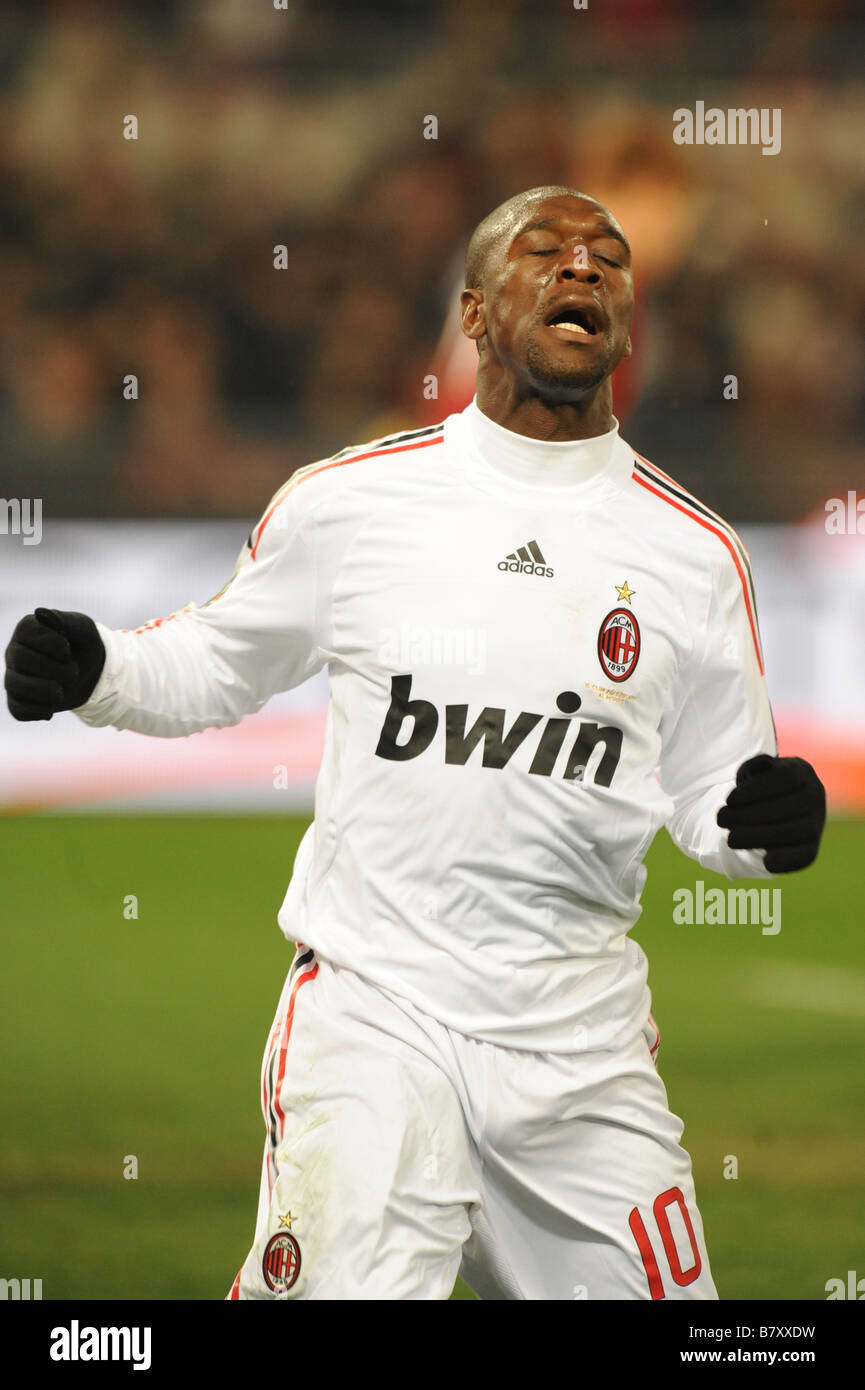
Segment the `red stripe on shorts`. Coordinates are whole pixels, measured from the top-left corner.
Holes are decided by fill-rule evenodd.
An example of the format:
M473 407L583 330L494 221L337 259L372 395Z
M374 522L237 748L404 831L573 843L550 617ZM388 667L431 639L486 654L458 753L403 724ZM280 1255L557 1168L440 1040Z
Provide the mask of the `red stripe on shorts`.
M276 1084L274 1092L274 1109L278 1119L280 1137L285 1118L279 1099L285 1072L286 1057L293 1021L296 997L301 986L306 982L315 978L320 970L317 962L312 969L306 971L298 977L291 992L284 1025L283 1037L281 1041L279 1065Z

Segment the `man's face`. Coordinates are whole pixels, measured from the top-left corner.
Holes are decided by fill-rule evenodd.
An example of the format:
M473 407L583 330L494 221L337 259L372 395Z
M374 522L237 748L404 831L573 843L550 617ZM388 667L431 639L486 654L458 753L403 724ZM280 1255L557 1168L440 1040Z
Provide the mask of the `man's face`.
M593 200L562 195L539 201L523 210L515 227L505 232L488 256L482 290L463 292L463 327L472 338L486 337L486 349L507 373L522 378L541 395L552 400L576 399L610 375L623 356L631 355L629 331L633 307L633 283L630 252L620 228L607 210Z

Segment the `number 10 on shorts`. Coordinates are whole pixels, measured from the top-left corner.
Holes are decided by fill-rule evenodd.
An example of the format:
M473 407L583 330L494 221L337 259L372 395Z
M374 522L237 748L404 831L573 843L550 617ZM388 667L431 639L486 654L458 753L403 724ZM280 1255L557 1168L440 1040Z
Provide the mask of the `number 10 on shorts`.
M653 1204L653 1214L674 1283L682 1288L697 1279L701 1271L702 1263L691 1220L682 1192L677 1186L658 1195ZM635 1206L629 1216L629 1226L637 1244L647 1278L652 1300L665 1298L663 1282L654 1248L639 1208ZM682 1269L668 1213L670 1206L678 1206L690 1243L694 1262L688 1269Z

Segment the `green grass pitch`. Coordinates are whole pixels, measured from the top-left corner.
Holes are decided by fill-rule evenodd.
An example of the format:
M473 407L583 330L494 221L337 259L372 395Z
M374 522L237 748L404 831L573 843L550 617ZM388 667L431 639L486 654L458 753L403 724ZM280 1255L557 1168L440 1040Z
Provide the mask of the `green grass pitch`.
M258 1090L261 1053L291 955L275 922L304 818L137 817L6 817L2 822L2 1137L0 1141L0 1277L42 1278L44 1298L222 1299L253 1237L263 1132ZM861 1102L861 1038L865 1010L860 869L865 857L865 822L830 822L818 866L771 884L783 890L782 931L765 936L758 925L674 925L673 889L703 881L728 887L679 854L662 832L651 851L643 914L633 933L649 956L655 1011L662 1033L660 1066L674 1110L683 1117L715 1276L722 1298L825 1299L825 1282L852 1269L865 1277L865 1122ZM127 1154L138 1157L138 1180L122 1177ZM123 918L124 897L138 897L138 919ZM738 1161L738 1178L723 1176L731 1155Z

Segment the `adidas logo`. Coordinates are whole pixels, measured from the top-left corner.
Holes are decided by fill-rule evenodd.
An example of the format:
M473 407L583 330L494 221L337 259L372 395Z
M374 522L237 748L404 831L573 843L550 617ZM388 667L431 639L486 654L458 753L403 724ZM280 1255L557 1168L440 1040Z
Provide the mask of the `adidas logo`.
M554 577L554 570L547 566L537 541L533 540L526 545L522 546L498 563L497 567L500 571L529 574L533 574L543 577Z

